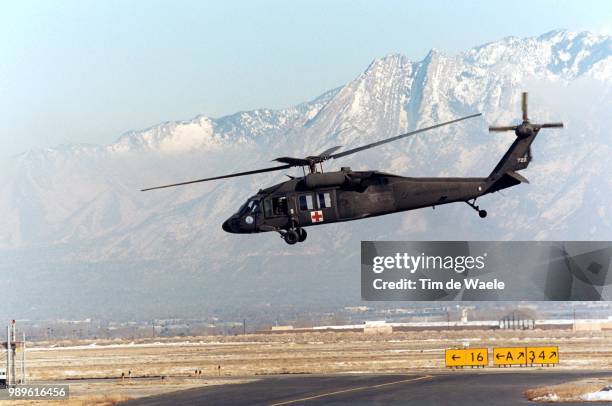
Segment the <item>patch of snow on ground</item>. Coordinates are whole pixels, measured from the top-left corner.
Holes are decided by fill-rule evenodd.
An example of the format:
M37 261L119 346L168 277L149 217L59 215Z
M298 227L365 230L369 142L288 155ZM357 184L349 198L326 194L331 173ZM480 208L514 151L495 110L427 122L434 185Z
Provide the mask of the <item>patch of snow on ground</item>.
M559 401L559 397L557 394L551 393L553 394L549 394L542 396L534 398L533 401L540 402L554 402Z
M599 391L585 394L581 396L582 400L589 401L612 401L612 386L608 386Z

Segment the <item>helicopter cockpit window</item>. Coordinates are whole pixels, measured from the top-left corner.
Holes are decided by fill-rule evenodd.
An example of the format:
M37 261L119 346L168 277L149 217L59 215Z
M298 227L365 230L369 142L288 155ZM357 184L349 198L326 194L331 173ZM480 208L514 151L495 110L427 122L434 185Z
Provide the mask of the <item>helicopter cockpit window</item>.
M251 200L250 200L241 207L239 211L240 214L255 213L258 209L259 203L257 200L253 199Z
M300 210L304 211L309 210L313 210L314 208L313 203L313 199L312 195L300 195L299 198L299 202Z
M288 209L287 198L284 196L278 196L280 197L275 197L268 199L266 199L264 207L265 211L265 215L268 217L275 216L282 216L288 214Z
M326 192L322 193L318 193L318 198L319 208L330 208L331 206L331 197L330 193Z

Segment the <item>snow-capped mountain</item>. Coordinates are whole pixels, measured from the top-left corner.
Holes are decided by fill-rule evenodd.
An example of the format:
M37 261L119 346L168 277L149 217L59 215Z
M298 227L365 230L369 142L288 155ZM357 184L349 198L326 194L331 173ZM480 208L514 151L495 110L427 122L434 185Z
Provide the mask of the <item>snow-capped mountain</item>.
M433 49L422 61L411 61L399 54L377 59L352 81L309 102L280 110L259 109L219 118L200 116L188 121L163 123L145 130L126 133L110 146L72 145L29 151L14 158L0 176L0 273L15 286L14 306L24 299L33 305L29 314L57 314L69 306L77 316L112 311L120 315L193 313L227 307L296 304L303 307L353 303L359 300L359 241L377 239L608 239L612 236L611 139L612 37L555 30L536 38L507 38L449 56ZM143 187L268 166L275 156L307 156L339 144L346 148L480 111L484 116L327 164L328 167L374 168L406 175L482 176L488 174L512 141L513 134L489 135L487 125L516 123L520 116L520 91L530 91L529 115L534 122L565 121L565 130L543 130L533 148L534 162L524 174L532 183L481 199L490 216L482 221L469 207L459 204L343 224L311 228L307 242L289 248L274 233L240 236L225 234L219 225L258 189L284 180L283 172L144 193L138 191Z

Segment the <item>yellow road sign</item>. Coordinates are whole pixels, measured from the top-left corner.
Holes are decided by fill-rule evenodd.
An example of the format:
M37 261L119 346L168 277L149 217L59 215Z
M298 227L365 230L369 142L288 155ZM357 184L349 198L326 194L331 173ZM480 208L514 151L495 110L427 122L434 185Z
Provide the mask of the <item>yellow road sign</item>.
M493 365L527 365L527 351L526 347L500 347L498 348L493 348Z
M527 347L526 350L527 363L531 365L532 364L559 364L559 352L557 346L549 346L547 347Z
M488 363L488 352L487 348L473 348L469 349L447 349L445 352L445 361L446 367L475 366L486 366Z

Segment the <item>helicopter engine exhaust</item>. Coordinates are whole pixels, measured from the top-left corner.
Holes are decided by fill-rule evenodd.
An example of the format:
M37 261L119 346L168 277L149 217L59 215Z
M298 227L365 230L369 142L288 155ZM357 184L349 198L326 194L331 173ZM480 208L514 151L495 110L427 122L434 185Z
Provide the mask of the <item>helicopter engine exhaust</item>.
M339 186L345 184L348 180L346 174L342 172L332 172L328 173L311 173L305 176L305 183L308 188L324 187Z

